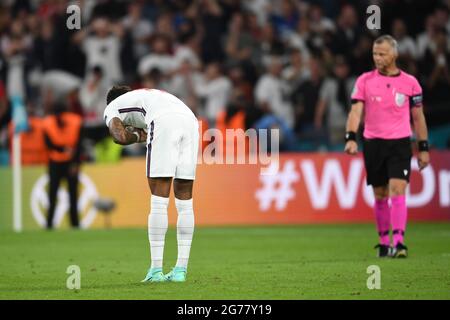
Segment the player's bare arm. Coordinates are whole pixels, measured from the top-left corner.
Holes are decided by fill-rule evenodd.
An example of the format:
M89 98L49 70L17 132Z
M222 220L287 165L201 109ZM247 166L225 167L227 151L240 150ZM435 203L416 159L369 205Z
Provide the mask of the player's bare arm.
M416 133L416 138L418 142L418 150L419 148L418 161L419 169L421 170L428 166L429 162L430 162L430 158L428 150L428 134L426 122L422 107L414 107L411 111L415 133Z
M364 106L364 102L360 101L355 102L357 103L353 103L347 120L346 131L346 143L344 151L348 154L352 155L357 154L358 150L358 146L356 140L356 133L358 130L360 124Z
M136 128L129 127L125 127L121 120L115 117L111 121L109 127L109 131L115 143L123 145L127 145L146 141L147 135L144 130Z

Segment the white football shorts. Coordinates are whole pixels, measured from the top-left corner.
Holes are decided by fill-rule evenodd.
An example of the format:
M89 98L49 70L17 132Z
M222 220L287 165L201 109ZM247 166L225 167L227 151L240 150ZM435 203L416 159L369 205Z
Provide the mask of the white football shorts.
M179 113L174 113L161 116L152 121L148 130L147 139L146 170L147 177L172 177L180 179L193 180L195 179L199 142L199 127L198 120L192 116Z

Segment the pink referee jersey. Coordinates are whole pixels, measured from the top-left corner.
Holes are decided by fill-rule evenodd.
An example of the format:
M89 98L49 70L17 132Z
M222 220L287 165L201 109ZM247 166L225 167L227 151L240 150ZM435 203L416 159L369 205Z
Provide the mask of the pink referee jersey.
M364 102L365 124L364 137L368 139L376 138L387 139L396 139L408 137L412 135L410 120L410 107L422 107L422 89L415 77L402 71L397 76L386 76L381 74L376 69L369 72L363 73L357 80L351 96L352 101L356 100Z

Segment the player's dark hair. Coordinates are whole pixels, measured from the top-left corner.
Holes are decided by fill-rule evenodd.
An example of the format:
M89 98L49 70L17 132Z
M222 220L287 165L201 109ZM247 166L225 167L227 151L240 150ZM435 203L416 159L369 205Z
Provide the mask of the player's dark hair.
M107 99L107 105L115 99L120 96L132 90L129 86L114 86L108 91L106 101Z

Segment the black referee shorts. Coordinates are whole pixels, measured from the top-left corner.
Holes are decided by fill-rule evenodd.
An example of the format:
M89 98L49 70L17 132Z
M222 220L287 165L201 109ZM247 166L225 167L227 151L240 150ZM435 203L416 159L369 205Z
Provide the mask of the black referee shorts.
M367 177L367 184L375 187L386 186L391 178L403 179L409 182L411 167L411 161L412 153L410 137L389 140L381 139L363 139L363 153Z

